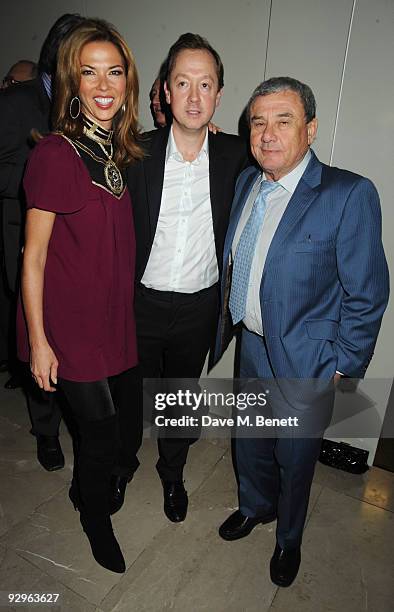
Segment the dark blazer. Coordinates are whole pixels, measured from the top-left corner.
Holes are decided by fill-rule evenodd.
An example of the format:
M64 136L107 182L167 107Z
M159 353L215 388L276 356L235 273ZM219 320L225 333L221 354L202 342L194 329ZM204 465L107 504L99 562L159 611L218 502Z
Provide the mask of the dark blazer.
M354 173L322 164L312 152L312 157L289 202L270 245L261 279L260 298L264 333L267 349L275 376L281 378L331 378L336 370L353 377L362 378L371 359L389 294L389 277L381 236L381 214L378 194L371 181ZM222 311L217 335L215 361L219 358L230 341L227 301L231 272L229 265L231 247L240 217L259 170L252 167L243 172L237 184L224 251L224 270L222 284Z
M3 240L7 278L10 289L14 291L17 275L19 254L22 238L22 230L24 210L24 198L22 180L26 162L29 154L35 143L31 136L31 130L34 128L42 134L46 134L50 128L50 101L45 91L40 76L36 79L13 86L0 93L0 198L2 202Z
M161 199L164 177L165 157L170 128L166 127L146 133L143 138L143 145L145 152L144 159L131 165L128 170L128 183L133 207L136 231L137 254L136 265L136 280L140 282L149 258L155 234L160 211ZM209 175L213 225L218 265L221 271L223 247L236 180L246 163L247 157L247 144L237 136L220 133L215 134L209 133L208 137L209 155Z

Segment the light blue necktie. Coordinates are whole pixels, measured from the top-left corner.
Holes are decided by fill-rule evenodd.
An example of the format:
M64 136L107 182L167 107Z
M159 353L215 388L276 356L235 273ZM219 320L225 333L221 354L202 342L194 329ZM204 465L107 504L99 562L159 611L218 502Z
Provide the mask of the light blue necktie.
M264 180L261 184L259 192L254 203L249 217L240 237L237 247L234 260L232 276L232 282L229 301L229 306L234 326L245 317L248 288L251 270L256 244L263 222L266 209L266 199L267 195L275 190L280 185L276 182Z

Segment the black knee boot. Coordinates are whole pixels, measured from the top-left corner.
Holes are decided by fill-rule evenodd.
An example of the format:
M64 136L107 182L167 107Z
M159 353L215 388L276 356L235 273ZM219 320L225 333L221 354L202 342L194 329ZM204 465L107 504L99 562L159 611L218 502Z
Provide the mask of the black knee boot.
M125 562L118 543L113 532L110 516L109 501L110 480L119 442L116 415L97 421L78 421L79 439L76 467L78 505L80 512L80 521L90 543L93 555L98 563L109 570L120 573L125 572Z
M81 525L88 538L94 558L102 567L117 573L124 573L126 568L123 555L119 545L113 532L110 516L101 516L93 517L81 513L80 516Z

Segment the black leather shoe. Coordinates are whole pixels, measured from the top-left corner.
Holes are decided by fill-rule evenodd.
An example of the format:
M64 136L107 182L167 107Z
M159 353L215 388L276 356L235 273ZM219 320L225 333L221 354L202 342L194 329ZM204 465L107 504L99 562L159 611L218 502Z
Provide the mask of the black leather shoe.
M126 477L116 475L112 475L110 483L110 515L114 514L120 510L123 505L124 501L126 488L129 481Z
M37 447L37 458L41 465L48 471L54 471L63 468L65 463L64 456L60 444L58 436L48 436L40 434L36 435Z
M14 389L22 387L22 379L20 375L18 374L14 374L8 379L4 385L5 390L6 389Z
M89 518L85 515L81 513L80 519L83 529L87 536L91 547L92 553L96 561L103 567L111 571L118 573L124 573L126 568L124 558L113 531L110 516Z
M245 537L251 533L255 526L271 522L275 520L276 516L275 514L256 517L250 517L244 516L238 509L219 527L219 535L224 539L230 541L239 539Z
M299 547L291 550L282 550L277 543L270 565L270 575L273 583L281 587L286 587L290 586L296 577L298 572L301 560L301 551Z
M184 520L187 513L188 501L188 497L182 481L174 482L162 481L164 497L164 511L168 519L172 522L180 522Z

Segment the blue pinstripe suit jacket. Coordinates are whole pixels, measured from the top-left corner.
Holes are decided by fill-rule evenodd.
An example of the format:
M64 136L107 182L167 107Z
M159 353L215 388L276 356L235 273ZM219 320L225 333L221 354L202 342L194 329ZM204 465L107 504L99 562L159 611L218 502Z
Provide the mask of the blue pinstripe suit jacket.
M260 297L263 326L267 348L275 376L286 378L329 378L338 370L352 377L363 377L372 356L389 293L389 276L381 238L381 212L378 194L371 181L354 173L322 164L312 152L312 157L283 215L269 249L261 278ZM237 183L224 250L222 285L222 307L215 349L215 362L219 359L231 339L231 327L228 323L228 290L231 282L230 253L235 231L251 188L259 171L254 166L242 171Z

